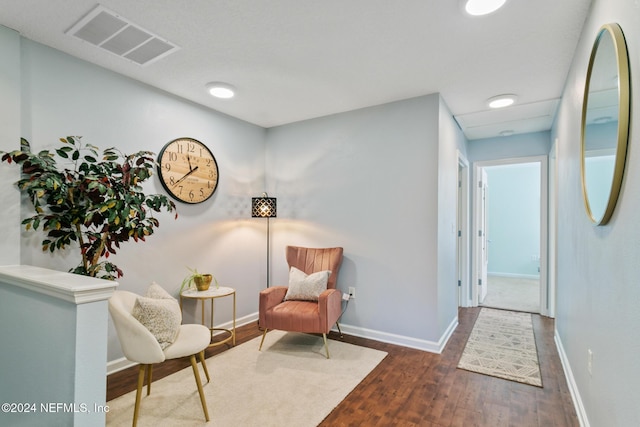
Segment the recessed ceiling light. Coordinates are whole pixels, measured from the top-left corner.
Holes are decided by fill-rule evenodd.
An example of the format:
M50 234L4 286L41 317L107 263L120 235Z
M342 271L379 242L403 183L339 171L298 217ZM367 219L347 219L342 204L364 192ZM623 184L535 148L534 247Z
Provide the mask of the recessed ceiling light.
M211 82L206 85L207 89L211 95L218 98L227 99L231 98L235 96L235 87L229 84L221 82Z
M505 94L503 95L499 95L491 98L487 100L487 105L491 108L503 108L511 105L515 103L517 96L512 94Z
M510 136L514 134L515 133L514 130L508 129L510 130L504 130L499 133L500 136Z
M464 0L464 8L467 13L473 16L480 16L489 14L497 10L505 4L507 0Z

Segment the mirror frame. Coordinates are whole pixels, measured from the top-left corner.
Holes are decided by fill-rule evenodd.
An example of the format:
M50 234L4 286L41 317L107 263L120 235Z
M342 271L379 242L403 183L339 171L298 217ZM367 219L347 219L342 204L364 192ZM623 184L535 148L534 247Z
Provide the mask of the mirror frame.
M620 191L625 167L629 130L630 108L630 78L629 63L626 43L621 27L616 23L602 25L597 35L591 52L585 86L582 112L581 129L581 174L583 197L587 214L591 221L597 225L604 225L608 223L614 211ZM605 210L602 218L595 218L591 210L586 185L585 161L586 155L585 139L587 111L588 107L589 90L593 66L601 39L605 33L611 36L616 56L618 75L618 123L616 145L616 157L614 166L613 177Z

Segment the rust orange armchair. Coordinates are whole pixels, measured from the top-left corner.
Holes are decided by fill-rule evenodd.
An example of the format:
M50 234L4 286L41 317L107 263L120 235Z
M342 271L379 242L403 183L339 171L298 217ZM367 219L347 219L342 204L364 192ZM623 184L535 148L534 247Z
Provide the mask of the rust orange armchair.
M283 286L271 287L261 291L259 302L259 324L264 330L260 345L261 349L268 330L275 329L285 331L322 334L327 358L330 358L326 335L335 323L340 332L338 321L342 311L342 300L341 293L336 287L337 278L343 257L343 247L327 248L308 248L292 246L286 246L286 257L291 275L294 268L307 275L316 275L321 280L328 276L326 280L326 289L321 292L316 301L288 297L289 287Z

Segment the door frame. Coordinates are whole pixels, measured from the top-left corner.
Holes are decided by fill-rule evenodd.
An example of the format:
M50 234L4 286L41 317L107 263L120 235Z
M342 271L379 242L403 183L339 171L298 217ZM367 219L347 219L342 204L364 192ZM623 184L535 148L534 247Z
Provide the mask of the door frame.
M478 202L478 209L476 212L476 223L478 232L474 234L477 238L476 248L479 252L475 271L478 275L478 280L474 281L478 286L474 287L477 291L477 297L478 305L482 303L486 297L488 284L487 275L488 277L488 260L489 254L487 232L488 234L488 219L487 204L488 182L487 174L484 168L478 168L478 186L476 189L476 195Z
M548 269L548 197L548 155L539 156L522 157L474 162L473 169L473 182L474 186L473 199L473 228L474 244L471 245L473 266L472 271L471 306L478 306L478 283L479 278L478 267L482 255L478 248L477 240L480 232L479 215L480 204L478 187L481 170L487 167L505 165L527 163L540 163L540 169L540 314L549 316L555 304L555 292L549 292Z
M469 165L468 161L461 151L457 150L458 170L458 178L457 217L457 243L456 247L457 251L457 269L458 305L461 307L471 307L470 271L470 261L471 257L470 244L470 220Z
M548 311L546 315L555 318L556 306L557 268L557 233L558 213L557 209L558 203L558 177L559 175L557 157L558 159L558 138L556 138L549 156L549 180L548 184L549 192L548 239L548 286L547 301Z

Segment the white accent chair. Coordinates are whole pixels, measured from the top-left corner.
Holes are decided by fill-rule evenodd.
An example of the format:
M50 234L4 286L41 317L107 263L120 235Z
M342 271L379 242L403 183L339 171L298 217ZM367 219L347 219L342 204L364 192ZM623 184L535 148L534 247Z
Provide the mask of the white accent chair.
M113 320L124 355L129 360L140 364L133 421L133 426L136 427L139 411L141 394L146 372L147 386L147 395L149 395L152 381L152 364L175 358L189 357L195 378L206 421L210 420L196 360L198 354L208 382L210 380L204 356L204 351L210 343L211 336L209 330L206 326L195 324L180 325L179 334L175 341L163 350L157 340L146 327L133 317L132 312L138 295L125 291L115 291L109 301L109 311Z

